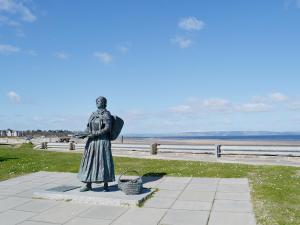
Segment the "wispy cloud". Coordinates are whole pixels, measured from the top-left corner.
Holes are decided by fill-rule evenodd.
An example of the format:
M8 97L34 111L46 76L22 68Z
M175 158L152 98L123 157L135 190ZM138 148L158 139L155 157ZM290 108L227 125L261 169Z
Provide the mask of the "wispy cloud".
M204 28L205 24L204 22L200 20L195 17L187 17L179 20L178 25L179 28L184 30L187 31L184 35L178 35L175 37L170 39L171 43L178 45L181 48L187 48L191 46L194 42L190 37L191 31L198 31Z
M5 16L1 15L0 16L0 24L9 26L14 27L20 27L21 25L20 23L9 18Z
M0 53L3 54L8 54L20 52L21 49L15 46L10 45L6 44L0 44Z
M253 102L258 103L265 103L276 102L278 103L283 102L287 102L289 99L290 98L286 95L282 93L278 92L274 92L272 93L271 93L265 96L254 96L252 99Z
M193 111L192 107L189 105L179 105L177 106L172 107L169 109L173 112L178 113L189 113Z
M22 25L24 23L31 23L37 20L37 17L35 16L30 8L32 7L33 1L29 0L0 0L0 25L7 26L14 30L17 37L24 37L26 36L23 30Z
M31 50L26 51L27 53L28 54L32 56L37 56L38 54L36 51L31 49Z
M96 52L93 54L94 56L95 57L103 63L106 64L108 64L112 62L113 58L109 53L105 52Z
M130 49L132 45L130 42L127 42L123 44L118 47L118 50L123 53L127 53Z
M294 6L300 9L300 0L284 0L284 8L288 10L292 5L294 8Z
M269 96L269 97L272 101L279 102L284 102L288 100L289 99L288 96L285 95L279 92L273 92L275 93L271 93Z
M64 52L59 52L54 55L59 59L64 60L66 60L70 58L70 55Z
M190 31L195 31L203 29L203 28L205 25L205 23L204 22L200 20L195 17L188 17L180 19L179 24L178 22L178 27L185 30Z
M10 101L13 103L17 104L21 102L21 98L20 95L18 95L15 91L11 91L7 93L7 95Z
M192 41L191 39L183 37L174 37L176 38L172 38L171 41L170 39L171 43L176 44L181 48L187 48L191 46L193 42Z
M7 0L0 0L0 12L3 12L19 16L21 19L22 20L28 22L32 22L36 21L37 18L29 8L29 7L25 5L26 3L26 1Z
M300 100L295 100L291 102L290 102L288 106L290 108L288 109L294 110L298 110L296 111L300 110Z
M176 106L170 108L170 111L175 113L192 115L192 114L196 115L200 113L227 113L225 114L232 113L255 113L272 111L274 108L271 99L269 102L253 101L254 97L251 101L243 103L235 103L223 98L209 98L201 100L202 99L197 99L193 98L192 100L187 100L186 104L183 104ZM270 94L276 101L273 101L273 103L277 102L283 102L283 96L275 95L274 96Z
M267 112L272 110L272 109L271 105L270 105L263 103L246 103L244 104L243 104L236 106L237 111L246 112Z

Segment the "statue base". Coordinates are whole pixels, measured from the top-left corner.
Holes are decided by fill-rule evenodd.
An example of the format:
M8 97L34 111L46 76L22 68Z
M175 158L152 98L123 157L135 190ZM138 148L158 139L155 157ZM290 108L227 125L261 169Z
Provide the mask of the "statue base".
M54 200L69 201L77 203L91 204L96 205L122 206L132 207L141 206L144 202L147 199L151 196L154 191L153 189L144 188L142 193L138 195L127 195L118 189L117 185L115 184L109 186L109 192L103 192L103 185L93 184L92 190L85 192L80 192L80 187L78 186L61 185L50 189L41 190L33 193L33 198L38 198Z

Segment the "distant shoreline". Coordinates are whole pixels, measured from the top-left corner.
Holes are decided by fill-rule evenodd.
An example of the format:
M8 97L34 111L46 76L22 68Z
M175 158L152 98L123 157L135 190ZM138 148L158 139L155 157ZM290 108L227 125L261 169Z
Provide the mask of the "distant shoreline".
M300 145L300 135L297 135L297 137L291 138L285 137L287 138L280 138L271 135L267 137L257 136L216 136L186 137L134 137L124 136L124 143L155 143L184 144L216 144L239 145ZM115 142L121 142L120 138Z

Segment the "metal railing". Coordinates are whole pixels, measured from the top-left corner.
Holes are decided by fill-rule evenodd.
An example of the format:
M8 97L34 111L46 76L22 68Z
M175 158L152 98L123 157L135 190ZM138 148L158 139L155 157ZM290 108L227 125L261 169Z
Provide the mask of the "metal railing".
M149 152L150 154L169 153L179 153L202 154L206 154L215 155L216 157L220 157L223 155L246 155L269 156L283 156L300 157L300 146L288 145L284 146L280 145L281 146L251 145L198 145L192 145L158 144L157 143L151 144L128 144L112 143L112 151L132 151ZM74 150L84 150L85 144L65 143L51 143L43 142L35 146L35 148L40 149L50 149L67 150L65 149Z

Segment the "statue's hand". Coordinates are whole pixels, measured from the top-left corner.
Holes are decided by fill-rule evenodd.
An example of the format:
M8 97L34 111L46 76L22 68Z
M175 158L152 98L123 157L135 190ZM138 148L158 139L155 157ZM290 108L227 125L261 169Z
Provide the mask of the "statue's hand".
M94 134L90 134L86 137L91 138L95 137L95 135Z
M93 132L87 136L93 138L98 136L102 134L101 132L98 131L94 132Z

